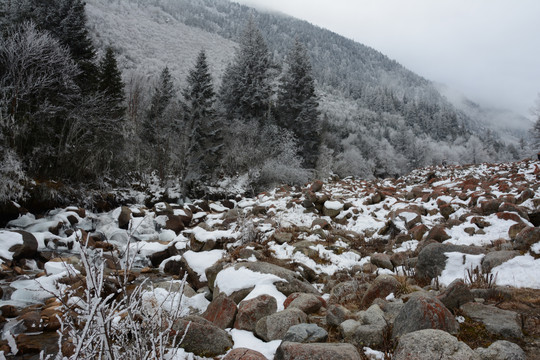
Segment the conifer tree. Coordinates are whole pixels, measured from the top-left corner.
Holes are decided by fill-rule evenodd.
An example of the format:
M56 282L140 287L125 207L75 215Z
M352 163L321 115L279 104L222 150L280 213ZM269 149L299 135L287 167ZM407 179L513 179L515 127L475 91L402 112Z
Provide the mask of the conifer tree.
M165 67L160 74L158 82L151 100L150 109L149 109L145 120L143 124L144 136L144 141L150 144L154 144L157 143L159 130L171 125L172 124L163 124L163 119L165 112L175 95L175 90L171 75L168 67Z
M102 92L105 97L105 101L111 116L117 119L123 117L125 110L125 103L124 85L121 77L121 73L118 67L114 51L110 46L106 50L105 54L100 63L99 72L99 79L98 90Z
M220 134L214 107L215 97L212 78L209 69L205 52L201 51L198 56L195 66L189 73L187 80L187 85L183 92L183 110L185 129L182 131L185 137L184 143L186 147L184 159L184 178L188 176L195 178L203 179L210 175L214 169L217 159L220 146L219 138Z
M250 20L240 40L240 47L237 52L233 61L229 66L224 75L220 92L220 99L224 107L227 118L241 117L248 119L257 119L261 120L268 114L271 94L269 75L270 63L270 53L261 33L252 20Z
M300 149L300 154L304 160L304 166L311 169L315 168L317 161L320 140L318 134L320 126L317 96L315 92L315 87L314 80L311 74L312 70L306 49L299 41L296 41L294 46L290 52L288 57L285 71L283 75L279 93L278 102L279 124L284 127L292 131L298 140Z

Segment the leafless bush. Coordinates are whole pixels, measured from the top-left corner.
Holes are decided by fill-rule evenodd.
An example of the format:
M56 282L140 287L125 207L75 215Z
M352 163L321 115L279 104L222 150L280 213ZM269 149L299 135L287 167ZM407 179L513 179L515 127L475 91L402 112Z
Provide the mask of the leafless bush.
M493 288L496 282L497 275L490 272L484 272L479 266L473 268L472 266L466 270L465 282L474 288Z
M102 249L93 250L85 244L81 244L80 254L82 267L82 274L67 266L70 276L79 278L83 285L78 288L71 287L64 291L59 287L55 296L61 301L63 316L61 320L59 344L60 350L54 359L58 360L99 359L112 360L116 359L159 360L169 359L174 356L183 340L183 334L174 332L173 325L182 315L182 296L186 280L186 276L174 291L172 281L165 296L156 296L153 287L144 281L134 286L132 271L135 257L127 251L121 259L114 259L123 269L107 275Z

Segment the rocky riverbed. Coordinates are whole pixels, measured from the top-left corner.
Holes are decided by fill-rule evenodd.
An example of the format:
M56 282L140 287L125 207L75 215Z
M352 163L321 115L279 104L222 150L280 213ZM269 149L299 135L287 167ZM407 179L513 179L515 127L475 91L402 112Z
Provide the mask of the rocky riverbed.
M19 207L19 217L0 230L1 328L0 352L7 358L37 358L40 351L50 355L58 351L58 333L66 307L62 295L85 285L72 279L85 273L80 251L89 251L102 257L109 293L119 293L145 283L145 299L157 299L172 288L162 284L188 277L181 302L182 316L175 324L174 331L185 335L175 358L272 359L434 359L536 359L540 353L540 162L526 161L515 163L419 169L402 178L368 181L349 178L314 182L302 187L283 187L249 198L239 196L223 201L197 201L182 205L160 201L145 205L127 203L108 212L97 213L76 206L51 210L45 214L32 214ZM68 336L62 349L67 357L74 352ZM113 279L120 274L126 283L122 286Z

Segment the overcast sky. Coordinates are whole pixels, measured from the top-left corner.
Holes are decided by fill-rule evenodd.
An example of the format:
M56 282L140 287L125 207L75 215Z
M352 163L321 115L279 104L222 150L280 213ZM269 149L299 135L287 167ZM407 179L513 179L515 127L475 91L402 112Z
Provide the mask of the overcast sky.
M463 93L473 100L485 104L512 109L527 116L540 90L540 0L233 0L240 3L282 12L331 30L376 49L427 79L443 83Z

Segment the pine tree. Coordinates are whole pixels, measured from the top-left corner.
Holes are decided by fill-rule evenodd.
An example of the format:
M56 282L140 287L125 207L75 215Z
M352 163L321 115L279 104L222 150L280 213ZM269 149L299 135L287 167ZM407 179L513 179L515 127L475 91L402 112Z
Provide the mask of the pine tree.
M209 69L205 52L201 51L198 56L195 66L189 73L187 80L187 85L183 92L184 101L183 104L183 112L185 124L183 131L185 138L186 151L185 152L183 169L185 173L183 178L190 177L198 177L202 179L212 174L216 164L220 145L219 137L220 133L214 108L215 96L212 78Z
M12 24L19 23L30 20L34 22L40 30L46 30L59 40L61 44L68 47L72 57L82 71L76 80L83 93L87 94L95 91L97 86L98 78L98 69L95 63L96 57L96 53L87 28L87 19L85 11L85 3L81 0L24 0L15 2L10 0L7 9L9 9Z
M278 104L279 124L283 127L292 130L298 140L300 149L300 154L304 160L304 166L311 169L315 168L317 161L320 140L318 133L320 128L318 104L314 81L312 74L312 70L306 48L297 40L288 57L285 71L282 78L282 82L280 87Z
M124 115L125 109L125 103L124 85L121 77L121 73L118 67L114 51L110 46L106 50L105 54L100 63L99 72L99 77L98 90L104 94L106 103L111 116L114 118L120 118Z
M268 114L271 94L269 75L270 63L270 53L261 33L252 20L250 20L240 40L240 47L233 61L224 74L222 84L220 91L220 99L224 107L227 118L242 117L248 119L257 119L261 120Z
M98 74L98 70L94 62L96 55L95 49L93 45L86 25L87 21L85 10L85 3L81 0L63 0L63 10L61 15L62 17L59 28L60 32L59 37L64 44L69 47L72 56L78 65L82 72L77 81L83 93L91 92L96 90Z
M163 119L166 109L170 104L176 93L170 72L168 67L165 67L160 74L158 82L151 100L151 104L144 122L143 124L144 136L145 141L150 144L156 144L158 141L160 131L171 126L171 124L164 124Z

